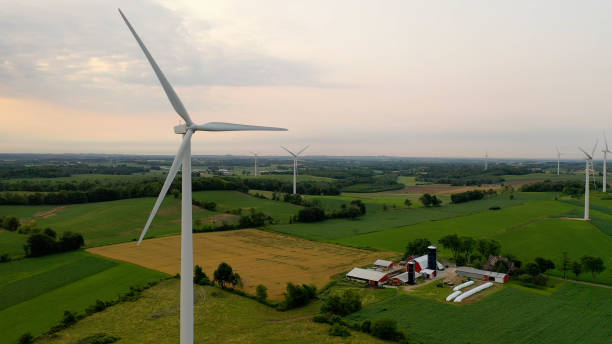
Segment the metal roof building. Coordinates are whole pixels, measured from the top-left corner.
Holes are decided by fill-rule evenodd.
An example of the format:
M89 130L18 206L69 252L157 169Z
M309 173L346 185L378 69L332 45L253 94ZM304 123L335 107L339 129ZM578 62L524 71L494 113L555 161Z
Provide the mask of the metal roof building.
M381 267L387 269L391 268L392 267L394 263L392 261L379 259L375 261L373 265L376 267Z
M383 283L387 281L388 277L387 273L374 270L370 269L364 269L355 267L348 273L346 275L347 279L362 282L366 282L373 285L378 285Z
M456 267L456 274L459 275L471 278L497 282L502 283L507 282L509 277L507 274L503 273L477 269L469 267Z

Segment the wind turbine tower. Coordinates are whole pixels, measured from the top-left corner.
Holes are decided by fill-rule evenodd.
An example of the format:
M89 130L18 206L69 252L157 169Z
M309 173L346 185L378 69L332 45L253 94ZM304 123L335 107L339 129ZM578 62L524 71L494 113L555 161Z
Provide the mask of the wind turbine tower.
M592 164L593 156L595 152L597 145L597 141L594 146L591 154L588 153L583 149L579 147L579 148L585 155L585 190L584 213L584 220L589 220L590 218L589 210L590 206L590 187L589 183L590 171Z
M559 147L556 147L557 153L557 174L559 177L560 173L560 158L563 153L560 152L558 148Z
M488 151L485 151L485 158L484 169L485 171L488 170Z
M310 146L306 146L301 150L297 153L294 153L283 146L281 146L281 147L293 156L294 164L293 183L293 194L296 194L296 186L297 170L298 166L297 164L298 158L302 152L303 152Z
M602 149L603 155L603 189L602 189L604 193L607 192L607 153L611 153L611 152L608 147L607 140L606 136L604 131L604 139L605 147L606 148Z
M175 133L183 136L181 143L159 195L138 241L138 245L140 245L179 169L182 164L182 192L181 215L181 250L180 295L180 344L193 344L194 338L194 309L193 286L193 246L192 217L192 191L191 168L191 137L197 131L241 131L248 130L287 131L281 128L254 126L217 122L211 122L199 125L193 122L178 96L137 34L123 13L119 10L120 14L152 67L172 106L185 123L174 127Z

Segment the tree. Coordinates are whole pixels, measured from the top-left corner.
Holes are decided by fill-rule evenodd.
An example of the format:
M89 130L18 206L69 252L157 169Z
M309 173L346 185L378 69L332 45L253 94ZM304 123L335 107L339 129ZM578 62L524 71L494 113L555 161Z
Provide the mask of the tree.
M429 193L424 193L419 199L423 204L425 207L438 206L443 202L436 197L438 196L427 194Z
M504 260L501 259L497 260L494 266L494 270L495 272L508 273L509 271L509 266L507 262Z
M53 229L49 228L45 228L45 231L44 229L43 234L47 235L55 239L56 237L56 233Z
M259 284L256 288L256 295L258 299L262 301L267 299L267 286L266 288L263 284Z
M26 244L24 246L26 256L31 257L37 257L46 255L56 253L58 249L58 245L56 241L51 237L47 235L39 233L35 233L28 237Z
M208 285L210 284L210 280L203 270L201 266L197 265L195 266L194 275L194 283L200 285Z
M325 213L323 209L316 207L309 207L301 209L298 213L297 220L297 221L302 222L314 222L321 221L325 219Z
M460 240L461 240L460 247L461 251L464 253L467 264L471 264L471 253L473 252L476 245L476 240L475 240L471 237L461 237Z
M535 259L535 263L537 264L539 268L541 273L545 273L546 271L551 270L555 268L555 263L550 260L539 257L536 257Z
M66 310L64 313L62 321L62 324L67 327L72 325L77 322L76 315L76 314L70 311Z
M527 273L528 274L532 276L532 277L535 276L539 275L541 272L539 265L535 263L528 263L526 266L525 270Z
M286 292L284 293L286 309L296 308L307 304L312 299L316 296L316 288L314 285L310 285L302 284L302 286L294 284L290 282L287 285Z
M78 249L84 245L84 239L82 235L78 233L74 233L66 230L63 234L59 242L59 247L61 251L69 251Z
M30 332L24 334L19 338L18 343L21 344L30 344L34 343L34 338Z
M403 259L406 259L407 257L414 256L412 257L420 256L426 253L427 253L427 247L431 245L431 242L427 239L423 238L419 238L412 241L407 244L406 250L404 254Z
M214 272L214 281L218 283L222 288L225 288L226 283L231 283L233 278L233 271L232 267L228 264L224 262L222 262Z
M459 237L455 234L450 234L440 238L439 243L446 249L450 249L453 254L454 259L457 260L458 256L461 251L461 241Z
M231 277L231 281L230 281L233 287L239 286L237 287L242 288L243 288L243 282L240 275L236 272L234 273L233 273Z
M351 290L346 290L342 296L333 295L325 299L323 304L321 307L321 311L324 313L329 313L341 316L345 316L352 313L359 311L361 309L362 305L360 296L355 292Z
M406 199L404 202L404 204L408 207L409 207L413 204L412 203L410 199Z
M490 256L498 256L501 251L501 246L499 242L495 240L479 239L476 244L476 249L486 260Z
M397 338L398 331L397 330L397 324L395 320L391 319L380 319L371 324L371 334L374 336L384 340L393 340Z
M15 231L19 228L20 224L19 220L16 217L12 216L8 216L6 217L5 217L2 223L2 227L10 231Z
M582 272L582 265L580 262L576 261L572 263L571 268L573 273L574 273L577 279Z
M570 263L567 252L563 252L562 254L561 269L562 273L563 271L563 278L566 279L566 273L570 268Z
M359 209L360 215L365 215L366 213L366 207L364 203L360 200L353 200L350 202L351 206L357 207Z
M583 256L581 259L582 266L585 272L591 272L593 279L594 281L595 279L597 274L602 273L605 269L604 263L602 259L603 258L597 257L587 256Z

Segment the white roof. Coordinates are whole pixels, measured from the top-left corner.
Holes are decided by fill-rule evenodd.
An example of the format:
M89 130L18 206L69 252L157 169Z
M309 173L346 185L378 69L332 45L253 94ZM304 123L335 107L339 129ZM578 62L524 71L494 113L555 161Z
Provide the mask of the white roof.
M393 263L392 261L379 259L374 262L375 267L376 266L382 266L387 267Z
M428 269L422 269L421 272L428 275L432 275L434 272L434 270Z
M497 272L495 272L484 270L477 269L469 267L457 267L456 272L462 272L471 273L490 276L497 278L505 278L506 274Z
M408 280L408 272L405 272L403 273L393 277L394 278L398 279L403 282L407 282Z
M428 255L424 255L413 259L417 262L418 262L422 269L423 269L427 268L428 264ZM440 270L444 270L444 264L443 266L440 262L436 262L437 264L437 269Z
M370 269L354 268L345 276L349 277L362 279L375 281L379 281L384 277L386 276L386 273Z

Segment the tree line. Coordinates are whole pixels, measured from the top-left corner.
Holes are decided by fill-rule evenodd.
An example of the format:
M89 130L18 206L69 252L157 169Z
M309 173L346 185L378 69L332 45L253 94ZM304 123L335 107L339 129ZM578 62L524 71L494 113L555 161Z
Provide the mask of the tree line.
M486 197L494 196L498 193L494 190L490 189L485 191L479 190L472 190L464 192L459 193L451 194L451 202L456 204L457 203L462 203L476 200L480 200Z

